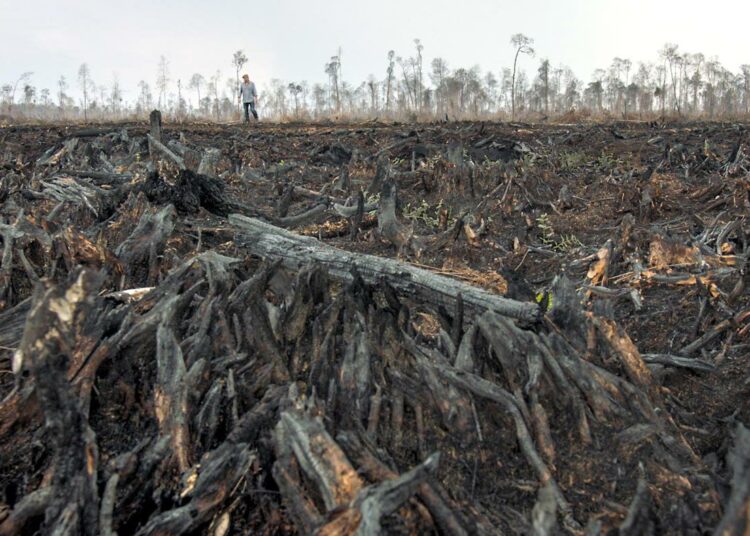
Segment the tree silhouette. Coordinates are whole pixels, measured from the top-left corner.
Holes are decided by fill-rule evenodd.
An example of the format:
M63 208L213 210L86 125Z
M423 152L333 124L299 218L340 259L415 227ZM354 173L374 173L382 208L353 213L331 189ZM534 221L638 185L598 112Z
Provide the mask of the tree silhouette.
M511 114L512 120L515 120L516 100L516 78L518 58L520 54L534 55L534 49L532 48L533 40L523 34L519 33L512 36L510 41L515 49L515 53L512 74L511 96L512 116Z
M79 67L78 76L79 83L82 89L83 96L84 118L85 122L87 119L88 101L88 97L90 89L92 84L90 76L90 71L88 66L85 62Z
M232 63L235 68L237 88L239 88L240 84L240 77L239 73L243 66L247 63L248 59L242 50L238 50L233 54ZM238 98L238 113L241 109L241 105Z
M8 104L8 113L10 113L13 105L16 92L19 85L26 85L26 84L33 74L33 72L25 72L20 75L13 85L11 90L10 97Z
M167 87L170 81L169 76L169 63L163 54L159 60L157 72L157 80L156 85L159 92L158 107L162 108L162 103L166 104L165 99Z
M202 75L198 73L194 73L191 77L189 81L189 88L196 90L197 94L197 101L199 110L201 106L201 95L200 91L201 87L205 84L205 79Z

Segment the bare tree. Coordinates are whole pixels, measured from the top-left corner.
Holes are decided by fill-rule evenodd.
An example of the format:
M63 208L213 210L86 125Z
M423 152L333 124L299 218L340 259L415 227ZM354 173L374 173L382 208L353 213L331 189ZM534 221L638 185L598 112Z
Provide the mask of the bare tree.
M395 63L394 65L395 52L392 50L390 50L387 57L388 59L387 75L386 84L386 112L390 113L391 109L392 95L394 76L394 71Z
M12 84L3 84L0 88L0 96L2 96L2 104L10 104L10 98L13 88Z
M148 110L152 107L152 96L149 85L146 81L141 80L138 85L140 90L137 107L140 112L144 112Z
M539 79L541 84L541 96L545 114L549 114L549 102L550 82L549 78L550 70L550 63L548 59L543 59L538 70Z
M60 76L57 84L58 86L58 98L60 109L62 110L64 106L66 96L65 91L68 87L68 85L65 76Z
M232 102L236 102L238 100L237 95L238 91L238 87L236 83L236 80L228 76L225 80L225 88L228 93L229 97Z
M196 90L197 94L198 107L200 110L201 102L201 95L200 91L201 87L205 84L205 79L202 75L198 73L194 73L191 77L189 83L189 88Z
M120 86L119 81L116 75L113 78L110 94L110 105L112 113L116 116L119 114L119 107L122 100L122 92Z
M240 77L239 73L243 66L247 63L248 59L242 50L237 50L233 55L232 63L235 68L236 74L236 85L238 89L240 85ZM241 104L238 99L238 112L242 111L241 110ZM235 94L237 93L235 90Z
M158 106L161 109L165 98L168 85L170 81L169 76L169 63L165 56L161 54L159 61L157 71L157 80L156 85L159 92Z
M630 71L632 67L632 61L629 59L622 59L621 64L622 70L624 74L624 85L626 89L626 95L624 101L624 114L627 118L628 110L628 104L632 96L637 89L637 85L635 88L631 88L630 79Z
M418 111L421 111L423 106L422 97L422 92L424 87L423 82L423 54L422 54L424 47L421 43L420 39L414 39L417 54L414 61L415 77L415 105Z
M96 98L92 104L92 108L99 106L102 112L107 112L106 107L107 95L108 91L106 86L103 84L98 86L95 86L95 88L98 92L99 99L97 103Z
M288 89L293 98L295 111L294 114L296 118L299 118L299 96L302 92L303 88L301 84L293 83L288 84Z
M743 98L744 102L745 114L750 114L750 64L744 64L740 67L743 79Z
M23 89L24 95L24 104L29 106L34 104L37 92L35 87L29 84L25 84Z
M312 90L315 114L317 118L325 113L326 103L326 91L325 87L321 84L315 84Z
M9 97L8 102L8 113L10 114L18 86L23 85L24 87L33 74L33 72L23 72L18 78L12 86Z
M377 113L379 106L378 95L379 83L372 74L368 78L367 85L370 95L370 109L371 113Z
M341 100L339 83L340 81L340 71L341 65L339 56L332 56L330 62L326 64L325 69L326 74L329 76L329 83L330 83L332 99L335 104L335 109L338 114L341 110Z
M50 95L50 90L47 88L43 88L40 93L41 100L41 104L45 107L49 106L51 102Z
M177 116L182 119L185 114L186 110L185 102L182 96L182 86L181 79L177 79L177 84L178 91L177 98Z
M89 93L92 84L89 67L85 62L79 68L78 75L78 79L82 90L83 98L84 116L84 120L87 120L88 103Z
M516 84L517 62L520 54L534 55L534 50L531 45L533 45L533 39L526 36L523 34L519 33L512 36L510 41L515 49L515 54L513 66L511 92L512 120L515 120L516 100Z
M414 58L404 60L401 56L395 59L401 68L403 80L403 84L407 95L407 102L411 101L415 109L417 106L417 91L416 86L417 82L415 74L414 63Z
M437 114L442 117L445 108L446 86L445 82L449 73L447 61L443 58L437 57L431 61L432 72L430 73L430 77L435 89L435 97Z
M666 70L664 78L665 82L664 86L666 86L666 74L669 74L672 82L672 90L673 100L672 104L675 110L680 114L680 107L679 100L677 96L678 86L678 67L681 62L681 56L677 53L678 45L670 43L666 43L660 53L660 55L664 62L665 68ZM662 90L666 93L666 87Z
M343 50L341 46L339 46L337 50L338 67L338 71L339 79L343 84L343 72L342 68Z
M570 68L564 69L565 83L565 92L563 98L563 111L572 111L580 98L580 88L582 84L575 76Z
M692 68L692 74L688 77L687 82L691 90L692 96L692 102L690 106L690 111L694 114L698 112L698 96L703 82L702 78L701 69L705 59L702 53L689 55L689 62Z
M485 89L484 93L485 93L486 106L485 113L492 113L496 110L498 81L496 77L492 71L488 71L484 77Z
M217 121L220 121L221 115L219 95L219 81L221 77L221 73L220 70L217 70L210 80L208 87L209 93L212 93L214 98L213 105Z

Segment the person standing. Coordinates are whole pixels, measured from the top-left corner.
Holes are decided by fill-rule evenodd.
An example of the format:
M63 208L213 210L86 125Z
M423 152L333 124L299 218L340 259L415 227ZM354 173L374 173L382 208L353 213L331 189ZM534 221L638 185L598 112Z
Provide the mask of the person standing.
M258 120L258 116L255 105L258 97L255 84L249 78L249 74L243 74L243 81L240 86L238 98L242 101L244 108L244 121L249 123L249 113L251 112L256 121Z

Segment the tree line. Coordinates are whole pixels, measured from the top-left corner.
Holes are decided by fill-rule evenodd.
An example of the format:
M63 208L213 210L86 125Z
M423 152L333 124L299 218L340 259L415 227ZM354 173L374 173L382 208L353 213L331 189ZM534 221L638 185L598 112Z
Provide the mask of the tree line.
M697 117L713 119L750 116L750 65L741 65L737 73L723 66L717 58L681 51L677 44L665 44L654 61L634 61L616 56L608 67L595 70L590 81L584 83L567 65L554 66L548 58L536 56L533 38L517 33L510 38L514 62L497 72L481 70L478 66L451 68L445 59L437 57L425 66L423 45L418 38L409 54L399 56L393 49L385 54L381 76L372 75L357 84L343 79L341 48L323 66L324 79L318 82L273 80L261 90L263 111L266 118L299 120L342 119L392 119L413 120L456 119L519 119L539 120L566 115L644 119L659 116ZM0 86L0 105L8 115L33 119L118 119L140 116L156 107L176 119L238 120L237 92L240 72L249 60L242 50L232 53L232 75L224 75L220 69L209 75L195 73L185 79L173 78L167 58L160 56L153 85L141 79L134 98L125 101L121 85L116 77L108 84L96 84L87 63L81 64L74 83L61 75L55 89L36 89L31 72L22 73L17 79Z

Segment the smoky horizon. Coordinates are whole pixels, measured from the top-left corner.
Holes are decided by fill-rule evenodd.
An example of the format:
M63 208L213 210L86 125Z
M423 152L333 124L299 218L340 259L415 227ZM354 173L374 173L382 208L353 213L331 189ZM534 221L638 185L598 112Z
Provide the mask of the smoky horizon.
M239 81L245 72L256 83L266 118L374 117L485 118L535 114L532 120L579 110L594 113L686 113L713 116L746 112L750 82L750 36L741 28L750 8L727 1L714 2L709 10L697 2L634 2L534 1L523 4L470 0L459 5L443 1L399 3L387 0L377 6L333 0L314 4L285 0L254 10L235 0L208 7L193 1L135 2L126 10L89 1L35 3L27 6L4 0L0 1L0 46L7 52L0 68L0 96L5 114L23 113L30 118L109 118L125 117L158 107L168 114L231 120L234 116ZM518 34L529 40L521 53L513 40Z

